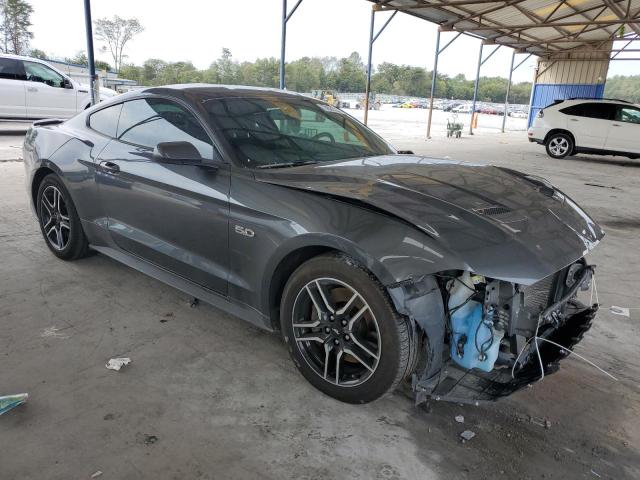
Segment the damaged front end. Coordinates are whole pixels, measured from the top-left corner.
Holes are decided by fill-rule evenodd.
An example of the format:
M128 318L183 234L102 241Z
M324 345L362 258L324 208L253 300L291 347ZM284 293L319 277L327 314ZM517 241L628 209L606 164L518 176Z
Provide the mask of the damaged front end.
M582 259L531 285L526 286L460 271L447 271L391 285L388 290L400 313L409 316L423 333L421 354L412 378L412 384L417 404L429 399L470 403L492 400L506 396L558 370L560 360L568 355L590 327L598 308L597 304L586 306L577 300L578 291L590 289L594 268Z

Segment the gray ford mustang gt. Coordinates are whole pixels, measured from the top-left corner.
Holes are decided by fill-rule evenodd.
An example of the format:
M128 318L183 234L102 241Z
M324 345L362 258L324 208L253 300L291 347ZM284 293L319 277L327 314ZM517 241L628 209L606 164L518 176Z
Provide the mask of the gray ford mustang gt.
M396 150L358 121L334 107L302 95L267 89L208 85L185 85L144 89L103 102L69 120L37 121L26 135L24 148L27 188L47 246L59 259L76 260L95 250L264 329L279 330L301 375L322 392L345 402L360 403L375 400L406 380L420 402L428 398L474 402L502 397L553 372L590 326L598 306L581 304L576 295L591 285L594 268L583 258L604 236L599 226L568 197L543 179L504 168L421 157Z

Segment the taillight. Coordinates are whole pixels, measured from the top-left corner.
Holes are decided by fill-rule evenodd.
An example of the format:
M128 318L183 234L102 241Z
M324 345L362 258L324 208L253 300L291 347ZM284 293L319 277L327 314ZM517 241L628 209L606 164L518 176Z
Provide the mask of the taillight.
M537 117L539 118L543 118L544 116L544 110L540 110L538 113Z

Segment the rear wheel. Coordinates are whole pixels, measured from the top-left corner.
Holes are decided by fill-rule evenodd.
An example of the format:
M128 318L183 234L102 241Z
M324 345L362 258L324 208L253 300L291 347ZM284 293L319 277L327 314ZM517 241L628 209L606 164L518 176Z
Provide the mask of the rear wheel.
M38 190L36 205L41 232L49 249L59 258L66 260L72 260L84 257L88 252L88 244L77 213L70 196L63 184L55 174L50 174L43 179Z
M398 383L410 373L413 344L409 322L395 312L383 288L371 274L347 257L338 255L323 255L310 260L297 269L292 275L284 289L281 305L281 325L284 338L288 345L291 357L302 374L310 383L323 392L341 401L352 403L363 403L373 401L396 387Z
M547 154L553 158L559 159L564 158L569 155L574 151L574 143L571 137L564 133L554 133L548 137L545 145L546 147Z

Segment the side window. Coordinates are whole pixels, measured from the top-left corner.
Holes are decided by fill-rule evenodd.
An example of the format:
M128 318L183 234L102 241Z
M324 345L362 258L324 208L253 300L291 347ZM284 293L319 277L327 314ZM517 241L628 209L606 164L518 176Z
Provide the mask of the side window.
M615 105L606 103L588 103L584 104L585 110L585 116L592 118L598 119L609 120L613 120L615 113Z
M573 116L585 116L585 113L584 104L578 104L559 110L563 113Z
M213 159L213 146L209 137L196 118L189 112L179 105L169 100L151 98L135 100L124 103L118 124L117 138L122 141L150 148L154 148L158 143L165 142L186 141L191 143L196 147L203 159Z
M116 137L118 122L123 104L118 104L98 111L92 114L89 119L89 126L93 129L107 136Z
M17 60L6 58L0 58L0 79L17 80L22 80L21 76L19 73L19 63Z
M45 65L35 62L23 61L26 75L26 80L36 82L44 83L52 87L64 88L64 77Z
M633 107L618 107L616 118L619 121L631 123L640 124L640 109Z

